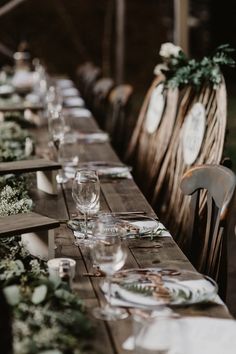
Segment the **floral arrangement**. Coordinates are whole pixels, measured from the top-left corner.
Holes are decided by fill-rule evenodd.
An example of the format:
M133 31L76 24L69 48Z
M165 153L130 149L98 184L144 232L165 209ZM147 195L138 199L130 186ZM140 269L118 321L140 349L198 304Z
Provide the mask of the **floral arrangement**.
M216 48L216 49L212 55L203 57L201 60L189 59L187 57L180 47L170 43L165 43L161 45L159 53L162 59L163 63L156 66L153 72L157 75L163 73L166 78L166 86L173 88L182 87L186 85L191 85L197 89L199 89L203 83L207 82L215 88L220 84L222 79L221 68L225 66L235 67L235 62L231 55L235 51L227 43Z
M20 160L24 159L28 157L32 154L34 150L34 146L33 141L29 134L26 130L21 128L17 123L10 121L4 121L0 123L0 162L4 162L11 161Z
M58 280L51 280L48 276L47 267L45 262L35 258L28 253L21 243L18 236L0 239L0 285L12 310L13 318L12 328L13 334L13 348L14 354L80 354L86 352L88 346L84 341L87 336L91 336L91 325L85 315L84 309L78 295L72 293L66 284ZM33 202L29 196L27 190L28 181L25 176L6 175L0 178L0 216L29 212L32 208ZM14 142L24 146L25 139L30 135L13 122L1 122L0 127L0 155L2 160L15 160L25 156L23 149L16 155ZM7 159L1 153L7 145Z

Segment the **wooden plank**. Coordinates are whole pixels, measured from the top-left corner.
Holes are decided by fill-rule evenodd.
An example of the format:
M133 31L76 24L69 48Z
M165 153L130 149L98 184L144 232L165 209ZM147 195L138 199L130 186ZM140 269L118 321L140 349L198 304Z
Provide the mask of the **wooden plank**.
M44 171L57 170L61 168L61 165L52 161L44 159L33 159L31 160L25 160L9 162L0 163L0 175L2 175L10 173L24 173L40 171Z
M6 216L4 217L0 217L0 237L5 237L17 235L20 235L24 233L32 232L42 230L47 230L56 228L60 225L58 221L49 218L32 212L28 213L21 214Z
M118 211L142 211L146 212L146 215L156 218L156 215L144 196L142 194L137 186L132 179L123 179L116 181L116 183L102 183L101 186L102 191L111 211L115 212Z
M60 220L63 220L68 218L67 208L66 207L63 192L60 185L58 185L57 190L57 195L52 195L39 190L33 187L31 188L29 193L31 198L34 202L33 208L35 212L36 212L43 215Z

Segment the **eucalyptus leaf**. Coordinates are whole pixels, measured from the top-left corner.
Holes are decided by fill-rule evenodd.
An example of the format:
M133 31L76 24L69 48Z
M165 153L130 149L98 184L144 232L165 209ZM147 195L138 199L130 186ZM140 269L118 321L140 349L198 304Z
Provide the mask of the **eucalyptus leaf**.
M43 284L38 286L34 289L34 291L32 295L32 303L37 304L38 304L42 303L45 299L47 294L47 290L48 290L46 285Z
M38 354L63 354L60 350L54 349L53 350L49 350L43 351L38 352Z
M19 286L15 285L11 285L4 288L3 291L6 297L8 303L12 306L13 306L17 305L20 301L21 299L20 290Z

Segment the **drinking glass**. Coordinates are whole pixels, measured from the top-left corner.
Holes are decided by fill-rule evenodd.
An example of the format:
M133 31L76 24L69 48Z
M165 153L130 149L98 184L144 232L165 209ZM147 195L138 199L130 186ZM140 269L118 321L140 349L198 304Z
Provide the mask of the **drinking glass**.
M85 169L78 169L75 175L72 186L72 196L75 202L78 209L84 216L84 230L82 238L79 242L87 243L88 246L91 242L88 237L88 224L87 226L88 213L97 205L100 195L100 185L97 173L93 170Z
M59 114L62 110L63 102L63 98L59 90L59 89L54 86L50 86L47 93L46 97L46 101L47 107L48 112L53 111L51 110L58 112Z
M76 136L72 134L68 133L64 134L60 140L59 144L58 153L58 162L62 165L62 169L60 173L57 177L57 182L60 183L66 183L72 175L72 177L74 176L76 168L77 168L79 160L78 153L78 149L77 140Z
M100 307L93 309L93 314L95 318L108 321L122 319L126 318L128 314L126 310L118 307L111 306L111 291L112 277L116 271L120 270L124 266L127 255L127 253L122 244L119 232L117 230L117 225L115 228L115 232L109 227L108 229L105 222L98 221L99 225L93 242L92 255L94 263L99 266L100 270L106 274L106 281L104 284L105 288L104 290L107 294L107 302L105 306Z
M65 131L65 122L63 114L54 110L50 110L48 117L48 126L50 138L53 143L54 147L55 145L56 150L58 150L60 141L64 137Z
M149 315L146 313L134 314L133 319L134 350L135 354L184 354L183 347L183 342L180 317L164 306L163 307Z

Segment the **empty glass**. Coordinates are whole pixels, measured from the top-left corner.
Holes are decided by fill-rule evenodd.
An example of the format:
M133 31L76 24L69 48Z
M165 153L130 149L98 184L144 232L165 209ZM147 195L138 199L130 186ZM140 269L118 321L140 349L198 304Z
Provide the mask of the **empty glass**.
M96 232L92 250L92 255L94 263L99 266L100 270L106 274L106 281L104 284L104 291L107 295L107 302L105 306L96 308L93 310L93 314L96 318L109 321L114 320L123 319L127 317L128 315L127 311L121 308L111 306L111 283L112 277L116 271L120 270L124 266L127 255L127 253L122 244L119 232L118 231L117 224L113 230L110 226L108 228L105 221L98 220L98 227L96 228Z
M57 112L57 111L52 110L49 112L48 119L48 126L50 138L54 145L57 150L58 150L60 141L64 137L65 131L65 122L63 114L61 112Z
M73 181L72 188L72 196L75 202L78 209L84 216L84 231L82 234L82 240L79 240L87 244L91 243L88 237L88 232L87 221L88 213L97 205L100 195L100 185L97 173L93 170L83 169L79 169L76 173Z
M55 111L59 113L62 111L63 102L63 98L59 90L59 89L54 86L50 86L47 93L46 97L46 101L47 107L48 112L53 111Z
M133 319L134 351L137 354L183 354L183 345L180 321L180 318L169 309L164 306L161 310L156 311L149 315L146 313L134 314Z
M57 182L60 183L65 183L69 180L68 179L73 177L79 161L77 139L75 135L67 133L60 139L58 151L58 161L61 165L62 166L62 170L60 172L57 176Z

